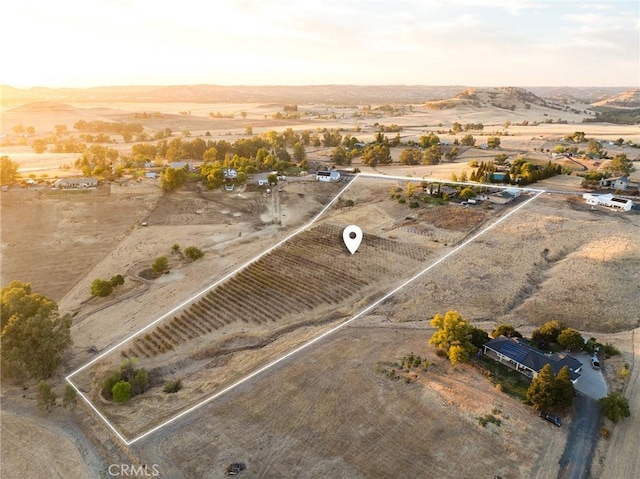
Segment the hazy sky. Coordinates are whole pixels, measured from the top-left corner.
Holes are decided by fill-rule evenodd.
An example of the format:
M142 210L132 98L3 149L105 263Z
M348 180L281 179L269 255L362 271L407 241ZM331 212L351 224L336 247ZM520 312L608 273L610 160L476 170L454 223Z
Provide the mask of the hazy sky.
M638 86L640 82L640 1L422 0L209 0L21 0L3 3L0 36L2 44L0 83L21 87L40 86L90 86L146 84L297 85L314 84L403 84L493 86Z

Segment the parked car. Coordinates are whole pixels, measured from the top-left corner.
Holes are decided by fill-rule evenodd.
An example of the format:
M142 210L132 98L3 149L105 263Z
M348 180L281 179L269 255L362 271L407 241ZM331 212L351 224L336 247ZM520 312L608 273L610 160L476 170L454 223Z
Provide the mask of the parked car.
M597 370L600 369L600 363L598 357L595 355L593 355L591 359L591 364L593 369Z
M554 424L559 427L563 424L562 423L561 419L557 416L553 414L547 412L543 410L541 410L539 414L540 417Z

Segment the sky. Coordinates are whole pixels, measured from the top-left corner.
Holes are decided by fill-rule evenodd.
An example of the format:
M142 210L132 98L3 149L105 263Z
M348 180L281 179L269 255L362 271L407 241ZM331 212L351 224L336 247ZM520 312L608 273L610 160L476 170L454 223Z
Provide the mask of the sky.
M309 85L332 84L384 85L553 86L640 86L640 1L574 0L382 0L178 0L22 0L4 3L0 9L1 25L0 83L18 87L84 87L118 85Z

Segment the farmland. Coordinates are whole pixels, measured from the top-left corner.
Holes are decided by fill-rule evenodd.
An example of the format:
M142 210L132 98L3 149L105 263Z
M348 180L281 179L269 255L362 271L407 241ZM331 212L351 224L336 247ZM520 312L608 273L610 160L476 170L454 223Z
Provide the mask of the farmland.
M310 177L281 182L271 195L261 190L207 191L189 183L185 190L163 195L158 180L126 181L80 194L22 189L2 194L3 278L32 281L35 289L58 300L62 311L74 314L73 344L56 387L61 391L62 377L191 298L183 306L74 377L73 381L126 437L131 439L347 319L517 205L495 206L426 203L414 209L390 197L390 191L407 192L407 181L357 179L342 196L355 206L335 205L312 226L196 298L197 294L309 222L345 185L319 184ZM453 367L439 359L427 342L432 332L427 322L434 313L456 308L478 326L490 331L497 323L511 322L524 332L553 317L609 342L623 336L623 359L633 365L635 344L629 331L638 327L638 217L588 209L578 199L546 194L347 327L141 441L125 448L83 404L74 416L61 409L31 425L62 432L71 422L80 431L60 446L82 451L67 458L87 464L87 477L105 476L105 465L125 455L133 462L160 465L163 477L221 477L228 462L245 461L247 477L388 477L401 471L417 478L426 468L442 476L553 477L566 439L565 430L541 429L530 409L499 391L469 366ZM416 140L432 126L465 118L488 125L484 137L507 120L542 119L543 108L534 105L527 111L426 110L422 105L401 116L377 117L373 121L402 124L402 141ZM637 127L540 123L536 128L512 125L502 140L502 151L513 156L523 152L547 162L541 148L553 148L556 139L583 127L591 135L613 140L621 136L637 141ZM376 128L351 116L358 107L327 107L338 112L334 120L312 117L297 122L265 119L281 108L276 105L228 106L228 111L247 111L257 135L271 128L343 128L367 142ZM201 137L210 129L214 139L244 138L244 119L206 119L208 110L227 111L222 105L148 105L149 110L178 108L195 111L193 118L168 113L155 127L177 124ZM99 381L125 358L134 358L150 372L151 389L118 407L100 397ZM457 159L438 165L398 165L399 148L391 148L395 164L374 169L355 162L364 172L414 177L417 186L423 176L444 180L469 169L469 161L491 159L495 152L463 147ZM381 372L412 351L433 364L409 384L389 379ZM92 111L78 105L65 113L68 118L127 120L132 105ZM125 286L111 298L89 298L91 280L125 273ZM35 401L34 388L4 390L14 397L2 414L25 415ZM351 257L341 242L340 231L349 223L361 226L366 235L359 251ZM28 168L46 167L50 175L70 172L57 167L74 159L30 154ZM601 470L608 471L619 462L619 450L629 444L613 430L616 452L600 443ZM580 177L564 174L535 185L550 189L580 191ZM172 243L202 248L206 256L193 264L170 255ZM156 277L142 274L159 254L170 256L170 273ZM331 148L308 148L309 161L328 166ZM503 425L482 428L475 418L492 413L497 408ZM51 112L40 112L38 130L62 121ZM162 393L167 380L183 380L183 389L175 394ZM6 152L19 161L27 148L15 145ZM100 451L102 462L97 465L86 451ZM630 422L620 433L631 437L636 423ZM15 121L30 122L32 112L14 116ZM124 155L132 145L114 143ZM455 136L444 132L442 140L452 142ZM28 451L17 458L28 464ZM470 461L451 461L462 455ZM14 406L25 395L23 407Z

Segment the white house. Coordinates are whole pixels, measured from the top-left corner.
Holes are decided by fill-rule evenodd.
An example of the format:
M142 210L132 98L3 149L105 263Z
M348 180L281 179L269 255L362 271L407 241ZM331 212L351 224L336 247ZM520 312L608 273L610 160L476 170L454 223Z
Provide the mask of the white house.
M238 175L238 171L236 169L228 168L224 170L224 177L228 179L236 179Z
M633 208L633 203L631 200L617 197L611 194L600 194L587 193L583 194L583 199L585 199L587 204L592 205L603 206L624 211L629 211Z
M599 184L601 187L605 187L610 188L614 190L625 190L629 188L629 178L625 176L621 176L623 177L607 178L600 180Z
M54 182L53 187L56 189L78 189L93 188L97 187L97 183L98 183L96 178L90 178L80 177L78 178L66 178L60 179Z
M336 171L318 171L316 175L316 177L317 181L330 182L332 182L339 181L340 177L340 173Z
M145 175L146 178L150 179L154 179L158 177L158 173L156 172L146 172Z

